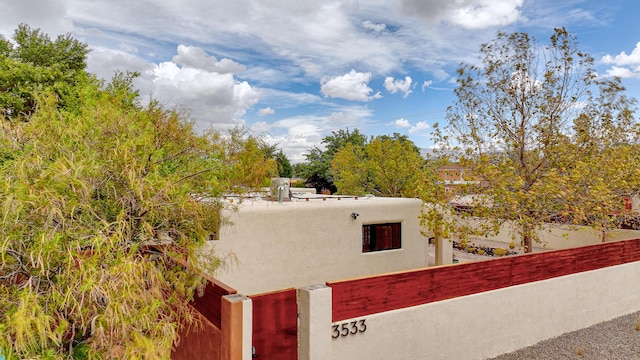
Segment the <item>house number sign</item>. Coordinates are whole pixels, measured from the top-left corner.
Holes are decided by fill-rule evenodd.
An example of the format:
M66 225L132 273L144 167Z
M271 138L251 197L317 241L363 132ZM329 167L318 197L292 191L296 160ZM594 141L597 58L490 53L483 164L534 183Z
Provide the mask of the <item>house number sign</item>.
M361 319L363 320L358 320L349 322L345 322L332 325L332 338L335 339L340 337L344 337L352 335L355 335L359 333L363 333L366 331L367 327L366 323L366 319Z

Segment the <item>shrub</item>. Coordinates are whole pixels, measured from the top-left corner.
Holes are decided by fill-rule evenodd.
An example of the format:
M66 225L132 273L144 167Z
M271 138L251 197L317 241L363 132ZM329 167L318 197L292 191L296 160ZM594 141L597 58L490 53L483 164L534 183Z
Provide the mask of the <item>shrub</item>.
M305 188L307 187L305 181L302 179L295 179L297 180L292 180L291 183L290 187L295 188Z
M503 256L507 254L507 250L503 248L495 248L493 252L495 256Z

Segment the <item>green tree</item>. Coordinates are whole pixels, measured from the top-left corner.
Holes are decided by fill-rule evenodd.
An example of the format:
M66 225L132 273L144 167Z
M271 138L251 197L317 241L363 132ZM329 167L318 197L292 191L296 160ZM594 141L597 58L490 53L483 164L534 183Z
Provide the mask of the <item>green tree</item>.
M225 133L214 131L210 134L211 140L216 145L216 149L211 153L216 153L223 157L218 160L226 164L226 179L230 182L224 187L234 193L239 194L255 191L259 187L268 186L270 178L278 175L278 165L271 152L271 147L261 138L254 136L248 136L246 130L241 128L234 128Z
M132 74L121 74L104 87L91 76L78 76L66 95L76 99L60 107L60 94L46 88L33 95L34 109L28 122L12 122L4 115L0 122L0 206L2 217L0 232L0 347L7 358L168 358L180 327L195 325L195 317L188 303L203 280L196 269L213 273L222 260L211 254L200 254L199 248L220 225L221 196L228 191L245 191L273 173L273 163L265 159L255 139L236 137L218 133L198 134L187 117L153 102L145 106L139 105L131 83ZM35 73L47 68L25 63ZM189 266L185 267L173 259L183 259Z
M331 166L338 191L344 194L350 194L361 195L367 193L387 197L416 197L430 170L426 165L425 159L421 156L418 148L406 137L396 133L391 137L386 135L375 137L362 147L351 144L344 145L334 156Z
M348 144L361 147L366 143L366 137L355 128L351 133L348 129L344 130L341 129L337 131L332 131L331 135L325 137L322 142L325 146L325 151L316 146L307 154L305 154L306 160L305 166L300 166L300 172L298 175L304 178L307 184L314 186L318 192L324 189L335 192L337 189L334 183L333 175L331 171L331 163L334 156L340 149Z
M637 180L631 179L638 170L627 166L625 157L610 156L637 140L637 124L634 116L635 100L627 98L618 78L598 78L593 67L593 58L578 49L576 38L563 28L555 30L548 45L542 46L526 33L499 33L496 39L481 46L482 65L461 65L456 89L457 101L447 112L448 127L443 131L436 129L435 138L446 152L470 170L476 180L461 193L475 196L475 213L493 224L485 229L496 229L496 225L509 219L516 227L516 236L522 240L526 250L531 252L533 241L537 240L536 229L559 214L575 224L590 223L594 217L604 219L620 209L622 202L621 194L637 187Z
M39 29L33 29L25 24L20 24L14 33L13 39L17 44L9 56L24 63L28 63L34 66L41 67L59 67L63 72L74 71L81 72L85 70L86 66L86 55L90 52L87 45L73 38L70 34L60 35L55 40L51 40L50 37Z
M10 57L13 47L12 43L1 35L0 36L0 58Z
M279 149L279 150L276 154L274 159L276 160L278 167L278 173L279 177L288 178L293 178L293 168L289 160L282 150L283 149Z
M87 45L73 39L69 34L58 36L56 40L52 40L38 29L31 29L28 25L20 24L13 37L14 45L0 35L0 113L8 120L18 119L27 120L34 111L36 102L35 98L40 93L53 91L58 95L58 99L63 106L65 101L73 101L72 97L68 96L71 87L87 75L84 71L86 67L86 56L89 51Z
M359 146L352 144L347 144L335 154L331 163L331 170L334 176L335 181L336 191L343 194L357 195L361 196L369 192L369 177L367 173L367 167L365 164L366 152L365 147Z
M264 143L262 147L265 153L266 157L274 160L277 164L277 176L283 178L291 178L293 175L293 168L289 160L282 150L278 148L278 145L269 145Z
M299 163L292 164L292 169L294 178L295 177L300 177L300 174L304 172L306 164L304 163L299 162Z

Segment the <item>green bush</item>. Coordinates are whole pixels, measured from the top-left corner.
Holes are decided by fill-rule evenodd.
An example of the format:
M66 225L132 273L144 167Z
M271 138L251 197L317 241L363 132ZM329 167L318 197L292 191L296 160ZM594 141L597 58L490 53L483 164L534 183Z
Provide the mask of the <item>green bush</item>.
M292 180L291 183L290 187L295 188L306 188L306 182L302 179L295 179L297 180Z
M495 248L493 253L494 253L495 256L502 256L506 255L507 251L506 249L502 248Z

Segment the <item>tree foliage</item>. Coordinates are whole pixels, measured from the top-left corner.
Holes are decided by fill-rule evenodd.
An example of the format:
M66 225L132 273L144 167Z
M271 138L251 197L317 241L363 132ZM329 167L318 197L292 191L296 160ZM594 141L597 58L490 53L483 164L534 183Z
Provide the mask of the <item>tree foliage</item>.
M546 221L561 218L575 224L594 223L594 218L610 221L611 215L621 209L623 197L637 192L637 162L631 158L638 134L637 122L634 116L635 100L626 97L619 78L597 78L591 56L579 50L576 38L563 28L555 30L548 45L542 46L526 33L499 33L495 40L481 46L482 65L461 65L456 89L457 101L448 111L447 118L449 125L444 131L437 130L434 137L452 157L471 170L475 181L460 193L476 195L476 213L495 222L509 220L517 223L518 233L528 251L537 238L535 229Z
M282 150L283 149L279 149L279 151L275 154L274 159L278 166L278 173L279 177L286 178L293 178L293 168L289 160Z
M392 136L383 135L373 138L367 143L360 146L355 144L345 144L334 156L331 166L338 192L346 194L362 195L368 193L378 196L391 197L415 197L429 180L434 178L434 170L428 167L425 159L421 156L418 148L406 136L402 136L396 133Z
M13 37L14 45L0 35L0 114L9 120L19 119L26 121L35 110L36 102L35 97L40 93L54 91L58 96L58 101L73 101L68 95L72 86L78 82L80 77L88 76L84 71L86 67L86 56L89 51L87 45L72 38L69 34L57 36L56 40L52 40L38 29L33 29L22 23L15 32Z
M58 67L64 72L72 71L81 72L85 70L86 66L86 56L89 51L87 45L73 38L70 34L60 35L53 41L50 37L39 29L33 29L25 24L20 24L14 33L13 39L16 45L9 54L9 56L23 63L27 63L37 67Z
M265 143L261 146L267 158L272 159L276 162L278 171L276 175L282 178L291 178L293 175L293 168L289 160L282 150L283 149L279 149L277 144L271 145Z
M326 148L323 150L316 146L305 156L307 161L304 165L299 167L299 175L305 179L306 183L316 188L317 191L328 190L332 193L337 190L331 168L331 163L336 153L342 148L348 144L356 146L363 146L366 142L366 137L356 129L353 131L339 129L338 131L332 131L331 135L325 137L322 142Z
M203 281L196 268L212 273L222 261L213 254L195 256L202 243L220 226L221 195L229 191L249 191L274 173L274 163L265 158L257 139L220 133L198 134L187 117L153 102L145 106L139 104L131 82L133 74L119 74L105 87L90 76L77 75L75 84L62 94L46 88L29 93L35 106L28 122L13 122L6 113L0 121L0 208L2 219L0 235L0 347L7 358L167 358L181 326L194 325L194 315L187 304ZM35 74L46 73L48 67L10 60ZM190 266L175 262L179 258L185 260Z

